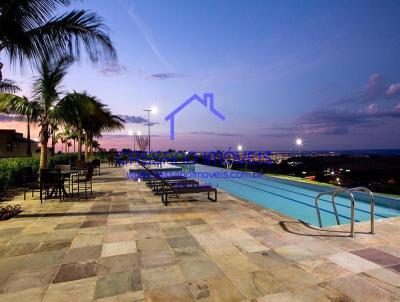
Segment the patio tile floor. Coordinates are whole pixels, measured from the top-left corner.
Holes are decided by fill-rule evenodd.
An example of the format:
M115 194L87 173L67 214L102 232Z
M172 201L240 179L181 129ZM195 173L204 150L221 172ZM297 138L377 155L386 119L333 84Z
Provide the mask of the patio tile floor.
M356 238L348 238L348 225L322 230L313 228L293 219L234 197L220 190L217 204L200 195L186 196L166 207L143 184L127 180L122 169L105 167L94 180L94 195L86 200L49 200L41 205L37 197L24 201L21 194L9 203L20 203L25 211L11 220L0 222L0 301L58 302L67 301L128 302L149 301L252 301L400 301L400 235L400 217L376 221L376 235L356 234ZM356 223L356 231L366 231L369 223Z

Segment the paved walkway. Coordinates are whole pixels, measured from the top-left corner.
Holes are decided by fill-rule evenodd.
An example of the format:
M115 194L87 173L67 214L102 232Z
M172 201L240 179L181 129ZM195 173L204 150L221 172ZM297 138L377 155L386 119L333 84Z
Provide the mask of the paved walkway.
M0 222L0 301L58 302L67 301L202 301L337 301L400 301L400 220L396 218L376 222L376 235L360 234L354 239L346 237L347 226L322 232L277 213L233 197L225 193L219 193L219 203L212 203L203 195L194 195L165 207L144 185L126 179L122 169L105 168L101 176L95 177L94 198L64 202L48 201L41 206L37 199L23 201L20 196L12 202L21 204L26 211L10 221ZM357 223L355 231L368 231L368 224Z

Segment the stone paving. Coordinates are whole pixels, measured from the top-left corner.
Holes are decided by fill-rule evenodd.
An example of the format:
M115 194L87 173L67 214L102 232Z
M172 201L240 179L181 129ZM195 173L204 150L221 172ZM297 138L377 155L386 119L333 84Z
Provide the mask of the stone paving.
M376 235L358 233L354 239L348 237L348 225L321 231L275 212L236 198L223 192L219 192L219 202L213 203L201 194L186 197L165 207L143 184L127 180L121 168L105 168L100 176L95 177L93 198L85 200L46 201L42 206L37 198L24 201L20 195L11 203L20 203L25 211L11 220L0 222L0 301L58 302L67 301L202 301L269 301L400 301L400 219L392 218L376 222ZM356 223L356 232L368 232L368 223Z

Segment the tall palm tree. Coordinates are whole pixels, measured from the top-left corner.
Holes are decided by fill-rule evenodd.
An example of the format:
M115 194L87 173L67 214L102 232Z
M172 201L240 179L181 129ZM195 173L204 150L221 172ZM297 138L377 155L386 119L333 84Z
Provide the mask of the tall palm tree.
M20 115L25 117L27 122L27 156L31 157L32 155L30 133L30 124L38 122L39 117L41 113L41 108L40 104L36 101L30 101L25 97L20 97L16 95L12 94L5 94L0 93L0 112L6 113L10 113Z
M78 131L78 159L81 159L82 147L82 137L85 143L85 159L88 159L89 152L89 148L94 137L100 137L102 131L112 131L124 128L123 127L124 120L119 117L112 114L105 104L104 104L95 97L91 96L86 93L79 93L75 92L66 95L59 103L60 112L63 114L58 118L63 122L73 126Z
M68 141L66 136L65 133L66 132L59 132L58 134L57 132L56 138L57 142L59 139L61 142L61 151L67 153L67 150L66 145Z
M103 58L112 59L117 57L108 34L108 28L104 25L102 20L97 14L83 10L73 10L60 15L55 15L57 11L69 5L72 0L0 0L0 55L4 54L8 56L10 62L22 65L24 61L28 60L36 66L40 66L44 58L57 62L66 57L79 58L83 48L92 62ZM0 62L0 81L2 80L1 69L2 65Z
M33 86L33 98L36 105L35 109L37 113L37 119L40 130L40 146L41 150L40 155L40 168L47 168L47 147L52 128L58 123L56 116L61 115L58 111L58 102L60 98L60 91L62 82L66 74L66 71L71 62L70 60L62 59L59 61L50 65L47 60L44 59L39 69L39 75L36 79Z

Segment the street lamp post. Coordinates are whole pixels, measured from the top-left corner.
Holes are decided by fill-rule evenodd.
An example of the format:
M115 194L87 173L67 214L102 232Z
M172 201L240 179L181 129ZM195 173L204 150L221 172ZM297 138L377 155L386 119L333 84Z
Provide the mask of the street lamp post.
M134 146L133 151L137 151L136 148L136 140L137 136L140 136L141 135L141 131L138 130L138 131L129 130L129 136L133 136L134 144Z
M146 113L147 111L148 119L148 141L149 139L148 146L148 151L150 155L151 149L151 141L150 128L151 124L150 119L150 114L151 112L156 113L157 113L157 108L155 107L153 107L149 109L143 109Z
M153 110L149 109L144 109L144 111L146 111L148 115L148 151L150 155L151 146L150 135L150 112Z
M301 153L303 146L303 140L301 138L297 138L295 142L295 143L299 150L299 153Z

